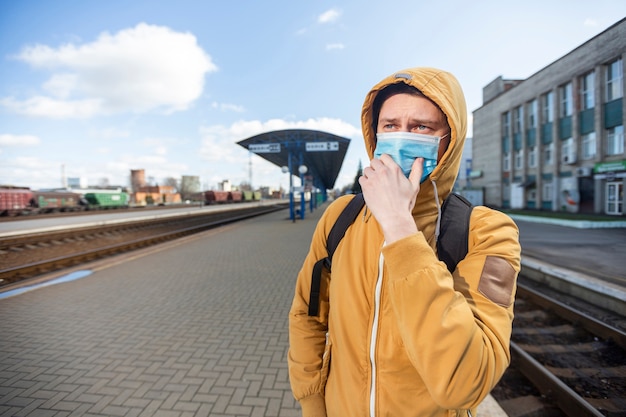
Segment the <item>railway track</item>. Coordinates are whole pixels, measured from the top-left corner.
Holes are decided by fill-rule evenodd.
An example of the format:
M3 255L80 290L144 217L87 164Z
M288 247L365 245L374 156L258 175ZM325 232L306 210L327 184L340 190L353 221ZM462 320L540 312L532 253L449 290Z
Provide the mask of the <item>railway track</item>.
M522 416L626 416L626 332L532 289L520 283L517 295L511 347L512 365L492 394L509 415ZM526 415L519 411L526 410Z
M284 209L284 204L247 207L233 210L200 213L192 216L181 216L82 228L67 230L0 238L0 289L43 274L82 264L109 256L142 248L197 233L226 224Z

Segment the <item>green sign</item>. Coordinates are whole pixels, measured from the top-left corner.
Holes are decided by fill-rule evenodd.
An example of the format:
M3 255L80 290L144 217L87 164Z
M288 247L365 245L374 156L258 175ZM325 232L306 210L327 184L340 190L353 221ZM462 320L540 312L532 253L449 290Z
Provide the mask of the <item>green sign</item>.
M615 172L626 171L626 160L619 161L599 163L595 164L594 169L594 173L600 173Z

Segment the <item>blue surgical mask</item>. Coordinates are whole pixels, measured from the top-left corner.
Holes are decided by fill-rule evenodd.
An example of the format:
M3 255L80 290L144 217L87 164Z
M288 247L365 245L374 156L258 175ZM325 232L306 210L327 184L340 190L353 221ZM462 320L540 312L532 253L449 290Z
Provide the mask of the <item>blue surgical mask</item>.
M377 133L377 144L374 153L374 158L379 158L383 154L388 154L401 168L406 177L408 178L415 159L419 157L424 158L423 170L423 174L420 182L424 182L436 167L439 147L440 137L426 135L408 132Z

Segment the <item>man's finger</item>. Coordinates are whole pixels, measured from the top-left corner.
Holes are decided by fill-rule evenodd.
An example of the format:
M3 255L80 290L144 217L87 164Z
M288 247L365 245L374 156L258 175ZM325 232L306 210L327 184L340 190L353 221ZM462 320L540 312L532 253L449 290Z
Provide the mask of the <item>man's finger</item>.
M419 186L421 182L421 178L423 173L423 168L424 158L420 158L422 157L416 159L413 163L411 171L409 177L409 179L414 186Z

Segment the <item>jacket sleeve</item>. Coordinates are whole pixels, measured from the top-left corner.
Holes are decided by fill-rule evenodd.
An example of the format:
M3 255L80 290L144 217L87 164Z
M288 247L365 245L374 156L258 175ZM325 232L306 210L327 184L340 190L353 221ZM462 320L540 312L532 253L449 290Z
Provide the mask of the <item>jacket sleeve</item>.
M325 386L330 364L330 346L327 340L329 301L328 286L330 277L327 271L323 269L320 291L319 315L311 318L308 313L312 272L314 264L327 256L326 245L327 236L338 215L350 199L345 197L337 200L327 208L317 225L313 235L310 248L297 278L294 297L289 315L289 346L288 359L290 383L294 397L299 401L302 409L303 417L317 417L326 416L324 397Z
M451 274L420 232L383 248L390 297L402 340L412 363L422 378L433 399L444 409L474 409L489 393L499 380L510 363L509 346L512 328L514 296L521 255L517 225L503 213L483 207L476 207L471 214L468 253Z

